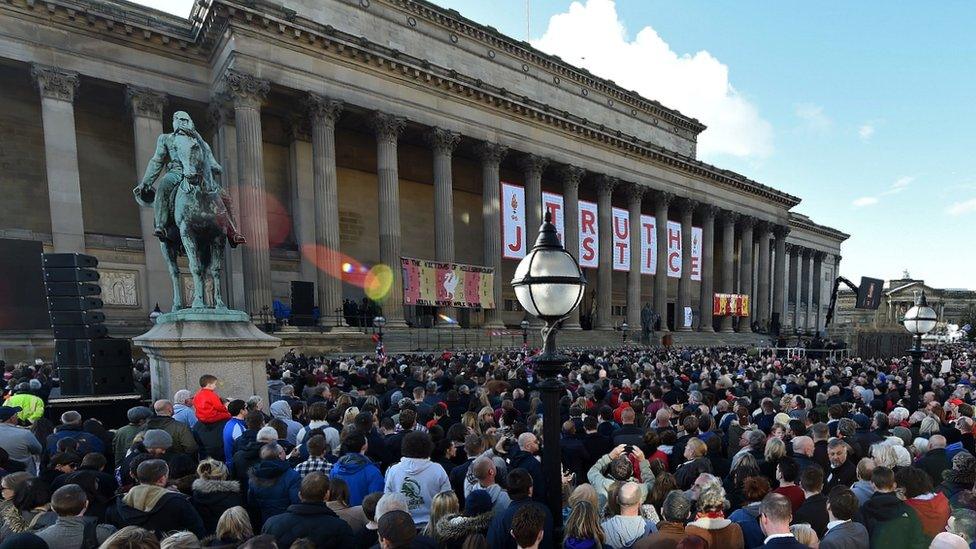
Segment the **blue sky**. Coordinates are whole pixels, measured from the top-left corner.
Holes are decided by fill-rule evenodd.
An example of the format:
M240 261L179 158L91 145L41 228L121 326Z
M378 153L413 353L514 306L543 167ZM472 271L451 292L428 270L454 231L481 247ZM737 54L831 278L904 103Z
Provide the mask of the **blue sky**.
M970 253L968 229L976 219L976 107L976 42L971 38L976 4L958 1L938 4L870 1L837 3L671 0L580 0L530 0L529 38L534 45L703 120L710 127L701 137L701 158L803 198L796 210L853 235L843 246L841 272L856 281L862 274L886 279L900 276L904 270L936 287L976 287L971 273L976 271L976 254ZM433 0L521 40L526 38L526 0ZM165 8L180 10L180 0L155 0Z

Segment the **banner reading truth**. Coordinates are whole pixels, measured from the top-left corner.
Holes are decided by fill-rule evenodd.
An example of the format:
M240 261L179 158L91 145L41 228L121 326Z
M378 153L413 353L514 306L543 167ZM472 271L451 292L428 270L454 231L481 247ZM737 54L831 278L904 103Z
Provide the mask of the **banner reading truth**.
M408 305L435 306L450 306L462 308L471 308L494 309L493 282L494 274L492 268L479 266L431 261L405 257L400 259L403 276L403 304Z

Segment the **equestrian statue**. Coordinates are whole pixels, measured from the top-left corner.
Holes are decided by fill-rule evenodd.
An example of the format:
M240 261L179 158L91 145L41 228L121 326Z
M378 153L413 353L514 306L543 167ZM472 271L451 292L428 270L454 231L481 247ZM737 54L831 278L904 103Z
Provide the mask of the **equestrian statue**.
M246 239L238 232L230 210L230 197L215 178L223 172L209 146L195 129L192 119L186 112L180 111L173 114L173 132L159 136L154 153L141 180L133 190L136 200L140 205L154 207L154 234L159 240L172 282L174 294L172 312L184 309L178 255L186 255L193 281L193 296L190 309L208 309L206 294L206 276L212 279L212 301L214 310L227 310L220 291L220 275L223 263L225 245L229 242L232 247L246 243ZM157 189L153 188L159 175L164 172Z

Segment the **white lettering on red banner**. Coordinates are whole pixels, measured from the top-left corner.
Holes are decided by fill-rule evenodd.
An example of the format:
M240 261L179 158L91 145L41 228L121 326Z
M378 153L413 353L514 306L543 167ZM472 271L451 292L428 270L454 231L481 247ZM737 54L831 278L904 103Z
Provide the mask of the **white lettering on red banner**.
M509 259L520 259L525 257L527 248L530 244L526 243L526 230L525 197L524 188L517 185L501 182L502 247L502 257Z
M565 217L563 196L548 192L542 192L543 208L543 212L549 212L551 215L552 222L556 229L561 243L565 246ZM535 244L530 242L530 246Z
M579 200L579 253L578 260L581 267L594 268L598 267L599 258L597 206L595 203Z
M629 212L624 209L614 207L612 210L612 253L612 268L616 271L629 271L630 267L629 230L630 232L629 217Z

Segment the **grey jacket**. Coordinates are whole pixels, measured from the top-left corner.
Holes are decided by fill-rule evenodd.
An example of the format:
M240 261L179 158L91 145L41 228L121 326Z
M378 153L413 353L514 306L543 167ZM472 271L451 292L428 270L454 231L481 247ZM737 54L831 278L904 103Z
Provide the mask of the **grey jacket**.
M55 523L37 532L36 535L43 539L50 549L81 549L84 538L84 524L86 520L84 517L59 517ZM95 531L98 543L101 544L116 530L114 526L106 524L98 524Z
M825 534L819 545L820 549L868 549L870 545L869 537L866 529L862 524L851 521L849 521L828 530Z

